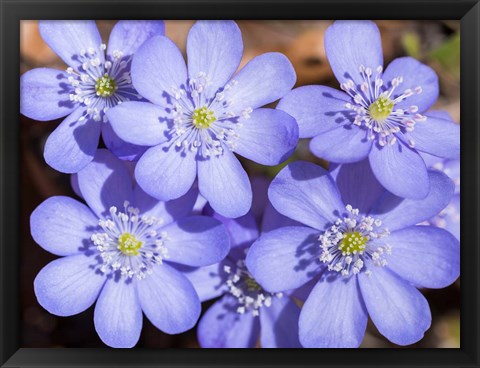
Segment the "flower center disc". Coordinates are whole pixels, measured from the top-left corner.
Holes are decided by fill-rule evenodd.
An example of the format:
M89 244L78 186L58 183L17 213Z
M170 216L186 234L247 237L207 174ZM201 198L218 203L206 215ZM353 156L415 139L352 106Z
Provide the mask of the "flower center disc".
M130 256L138 256L139 254L139 250L142 246L142 242L139 240L133 235L129 233L124 233L118 237L118 249L124 254Z
M117 88L116 85L115 80L106 74L104 76L97 79L96 82L95 86L97 95L103 97L109 97L113 95Z
M205 106L194 110L192 117L192 121L194 126L199 129L206 129L210 127L212 123L216 121L216 117L214 115L213 111L210 110Z
M394 106L394 102L389 98L385 96L381 96L369 106L369 113L372 118L378 122L381 122L387 119L390 115L392 111Z
M357 253L362 254L366 247L367 242L368 238L357 231L349 232L345 233L343 239L340 243L338 248L342 253L342 255L346 255L357 254Z
M262 290L262 288L253 278L247 277L245 279L245 283L249 291L258 291Z

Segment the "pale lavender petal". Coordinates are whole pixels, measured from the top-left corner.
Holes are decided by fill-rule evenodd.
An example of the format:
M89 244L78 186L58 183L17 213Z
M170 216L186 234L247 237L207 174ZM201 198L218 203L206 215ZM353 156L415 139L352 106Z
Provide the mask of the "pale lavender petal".
M224 21L209 20L205 21L198 21L193 25L188 34L187 43L187 53L189 78L197 79L201 73L205 73L209 81L206 93L208 97L213 98L215 93L219 88L223 87L237 69L241 61L243 49L243 45L241 32L236 23L228 20Z
M71 316L82 312L89 308L96 300L105 282L105 277L94 269L98 262L92 257L88 257L83 254L65 257L55 260L46 265L39 273L34 280L34 290L39 304L49 312L59 316Z
M428 194L430 187L427 170L424 162L420 155L414 150L397 140L397 143L392 145L388 144L384 148L375 143L369 156L370 164L373 172L378 181L390 192L400 197L415 199L424 199Z
M159 20L152 21L150 20L121 20L116 23L111 32L109 37L107 53L108 55L112 56L115 51L120 51L126 57L133 55L135 52L145 41L154 36L163 36L165 33L165 25L163 21Z
M40 204L32 213L30 219L30 228L33 239L43 248L49 252L60 256L64 256L77 254L85 250L92 244L90 238L92 234L92 229L97 226L98 219L87 206L71 198L62 196L55 196L49 198Z
M139 339L142 328L143 320L142 311L137 297L134 283L120 280L109 279L106 283L101 292L95 307L94 316L95 329L104 343L111 347L118 348L130 348L136 345Z
M262 235L251 247L248 252L246 259L246 264L249 271L258 283L267 290L273 292L280 292L297 288L303 285L320 273L322 269L319 259L320 248L318 240L318 231L305 227L284 227Z
M409 89L413 91L419 86L422 90L420 94L416 94L396 104L394 109L403 109L407 110L412 105L417 106L420 113L424 112L436 102L439 92L438 78L434 70L428 66L411 57L402 57L392 61L385 70L382 78L386 87L390 88L392 79L398 77L402 77L403 81L395 90L391 97L395 98L402 94L405 90Z
M398 230L421 222L429 219L438 213L447 206L453 194L454 186L451 180L445 174L432 170L428 172L430 185L430 190L426 198L421 200L403 199L387 192L375 206L371 213L376 218L380 219L385 227L392 231Z
M211 306L200 320L197 332L199 342L202 348L254 348L259 337L260 328L259 318L253 316L251 312L242 314L236 313L236 299L229 295L224 297Z
M86 167L77 174L80 191L88 205L95 213L98 217L102 217L108 213L110 207L115 206L120 211L124 212L125 200L132 204L132 194L133 186L131 175L125 164L108 151L103 149L99 149L93 161Z
M278 212L292 219L309 226L318 229L322 229L327 225L337 219L340 213L343 213L344 207L335 184L328 172L319 166L312 163L298 161L287 165L275 178L270 186L268 194L272 204Z
M140 94L152 102L162 106L166 106L174 95L173 88L179 88L187 83L187 70L184 59L179 49L169 38L162 36L156 36L151 38L140 46L134 56L132 63L131 72L133 85Z
M364 301L371 319L381 334L394 343L400 345L407 345L412 344L422 339L426 330L431 326L431 315L428 303L424 296L408 282L404 281L387 269L370 265L368 266L373 268L370 277L363 272L359 274L359 282L362 295Z
M198 180L200 193L206 198L213 209L223 216L233 218L239 217L245 215L251 207L252 201L252 192L250 182L247 174L238 160L230 150L225 149L220 156L214 156L198 161Z
M326 86L310 85L312 86L304 86L294 89L281 99L276 108L282 110L294 117L297 122L299 127L299 134L300 138L310 138L338 127L353 120L352 111L347 109L344 105L351 102L351 98L345 93Z
M363 339L368 319L367 312L361 297L356 277L345 278L328 272L323 275L308 297L301 311L299 325L300 341L305 348L357 348Z
M249 118L240 120L242 125L235 130L239 137L236 143L235 152L240 155L253 161L261 164L271 166L279 164L287 159L293 152L298 142L298 127L295 119L283 111L272 109L256 109L251 114Z
M432 288L442 288L451 284L459 277L460 269L460 249L458 240L455 237L445 230L429 226L413 226L391 233L388 238L388 242L393 248L392 255L388 257L388 267L404 279L417 286Z
M337 163L350 163L359 161L367 157L372 148L372 141L367 139L367 134L365 130L354 125L344 125L322 133L313 138L310 142L310 149L315 156Z
M327 30L325 34L325 48L329 63L337 79L341 83L345 83L352 79L357 86L364 82L359 70L360 66L368 67L374 70L379 66L383 66L383 54L380 33L375 23L371 21L361 20L346 20L344 21L336 21Z
M197 172L197 164L195 160L195 154L188 150L184 152L180 151L176 146L166 143L166 144L153 147L147 150L137 163L135 170L135 178L142 189L148 194L158 199L166 201L179 198L187 193L193 185Z
M94 20L42 20L38 23L40 34L43 39L52 50L68 65L78 70L81 66L82 62L79 57L82 51L85 52L94 51L102 64L104 61L104 53L100 48L102 41L100 34Z
M260 346L263 348L301 348L298 333L298 323L300 312L300 308L289 296L285 295L280 298L274 296L270 306L261 308L260 313L260 322L261 326L260 337Z
M20 113L32 119L43 121L54 120L66 116L79 106L70 101L70 93L72 93L72 89L67 79L69 75L63 71L47 68L37 68L26 72L20 77Z
M76 173L82 169L91 162L97 150L102 124L89 118L82 118L85 112L82 108L78 108L63 121L49 136L45 144L44 158L48 165L58 171L65 173Z
M157 328L166 333L171 334L176 334L187 331L195 325L199 317L201 309L199 298L190 282L184 275L165 263L152 268L153 273L144 279L137 283L137 289L138 295L142 309L146 316Z

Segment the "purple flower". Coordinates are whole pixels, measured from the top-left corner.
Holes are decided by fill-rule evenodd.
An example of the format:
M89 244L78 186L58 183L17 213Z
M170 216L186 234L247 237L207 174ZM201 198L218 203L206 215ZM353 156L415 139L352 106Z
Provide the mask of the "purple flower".
M327 57L343 92L324 86L306 86L295 89L280 101L278 108L290 114L298 121L300 138L311 138L310 149L317 156L335 163L352 163L368 158L375 177L387 190L401 197L415 199L426 198L430 187L426 166L418 152L424 152L443 158L459 158L459 126L448 119L432 116L425 112L435 103L438 96L438 78L431 68L410 57L404 57L393 60L384 71L380 34L376 25L369 21L337 21L326 31L325 44Z
M234 75L240 63L243 49L241 33L234 21L198 21L190 30L187 41L188 67L179 49L167 37L154 37L140 47L132 62L132 79L135 87L141 95L153 103L129 102L110 110L107 114L115 132L127 142L144 146L151 146L138 162L135 174L138 183L148 194L163 200L175 199L187 192L197 176L200 193L207 199L215 211L227 217L238 217L246 214L251 207L252 193L248 176L233 152L263 165L275 165L285 160L293 151L298 140L298 127L294 119L282 111L264 108L259 108L284 96L294 85L296 77L292 65L284 55L277 53L269 53L257 56Z
M229 219L221 216L208 209L205 212L222 221L226 226L230 235L232 248L226 259L215 265L193 269L185 274L191 281L203 302L221 296L205 313L200 320L197 332L200 345L205 348L253 348L259 343L262 348L294 348L301 347L298 340L298 320L300 309L291 298L291 292L283 290L273 293L266 292L255 280L247 269L245 263L245 257L250 246L258 237L260 231L252 211L237 219ZM293 221L279 214L271 205L267 203L262 224L262 230L271 228L274 223L278 227L294 223ZM255 202L257 201L255 188L256 180L253 184ZM264 195L266 199L266 190Z
M108 45L103 44L98 30L94 21L39 21L40 34L44 40L68 66L66 71L47 68L32 69L21 76L20 112L32 119L43 121L52 120L67 116L64 120L49 137L46 143L44 155L47 163L56 170L67 173L75 173L85 167L95 155L101 133L107 147L118 156L125 158L132 159L144 152L146 148L126 143L115 134L105 116L105 111L125 101L141 99L131 83L130 70L132 55L143 42L153 36L164 34L164 21L119 21L111 32Z
M228 234L220 221L204 216L188 216L196 199L196 194L193 190L177 200L166 203L157 201L143 192L132 180L131 173L125 165L108 151L100 149L92 162L77 174L78 191L87 203L88 207L74 199L61 196L51 197L38 206L32 214L30 223L32 236L37 243L49 252L62 257L50 263L41 270L34 281L34 289L39 303L50 313L61 316L71 316L86 310L96 301L94 316L95 327L101 339L108 345L114 347L132 347L137 343L142 327L142 311L155 326L166 333L174 334L183 332L195 326L200 313L200 300L192 285L183 274L174 268L178 264L198 267L213 264L224 258L229 250Z
M427 197L421 200L402 199L386 191L378 182L370 169L368 159L358 163L343 165L332 174L313 164L305 162L294 162L283 169L273 181L269 189L269 199L279 212L305 225L284 227L261 236L251 247L246 262L248 269L262 287L272 293L286 289L294 289L313 281L314 285L301 311L299 322L299 337L303 347L358 347L362 341L369 315L381 334L394 343L401 345L411 344L421 339L432 321L428 303L416 287L441 288L453 283L459 275L459 241L447 231L431 226L414 226L419 222L430 218L448 204L454 190L452 181L442 172L428 171L431 188Z

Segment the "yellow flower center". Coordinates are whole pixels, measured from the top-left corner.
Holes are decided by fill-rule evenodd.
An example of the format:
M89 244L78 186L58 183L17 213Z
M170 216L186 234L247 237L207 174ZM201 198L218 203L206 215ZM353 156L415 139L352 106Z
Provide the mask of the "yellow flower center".
M381 96L369 106L369 114L372 118L378 122L382 122L389 117L392 111L394 106L394 102L389 98L385 96Z
M107 74L104 75L104 76L97 79L96 81L96 85L95 86L97 95L103 97L108 97L112 96L115 92L117 88L116 85L115 80L112 78Z
M345 233L343 238L339 245L339 249L342 253L342 255L346 255L357 254L357 253L362 254L366 247L367 242L369 238L356 231L350 232Z
M139 240L133 235L129 233L123 233L118 239L118 249L124 254L130 256L138 256L139 254L139 250L142 246L143 243Z
M210 127L212 123L216 121L216 117L214 116L214 112L208 109L207 106L205 106L194 110L192 117L192 121L194 126L199 129L206 129Z
M245 280L245 282L249 291L258 291L262 290L262 288L254 279L250 277L246 277Z

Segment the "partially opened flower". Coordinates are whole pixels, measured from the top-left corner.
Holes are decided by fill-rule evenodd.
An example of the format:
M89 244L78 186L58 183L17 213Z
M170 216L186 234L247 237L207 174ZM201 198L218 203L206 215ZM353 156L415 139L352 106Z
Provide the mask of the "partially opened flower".
M61 316L71 316L86 310L96 301L94 320L96 331L106 344L113 347L132 347L137 343L142 329L142 311L155 326L166 333L174 334L183 332L195 326L200 313L200 301L195 290L184 274L174 268L178 264L198 267L217 263L225 257L229 250L229 240L225 227L218 220L204 216L189 216L196 198L194 190L174 201L166 203L156 200L144 193L138 186L133 184L131 175L124 163L102 148L91 163L78 173L78 190L85 200L89 207L69 197L58 196L49 198L37 207L31 216L31 233L35 241L47 251L62 257L50 263L41 270L34 281L34 289L39 303L50 313Z
M137 48L146 40L155 35L164 35L164 21L119 21L114 27L110 35L108 46L102 43L100 34L94 21L72 20L39 21L39 28L41 36L48 45L69 67L64 71L48 68L39 68L28 71L21 76L20 112L34 120L47 121L67 116L49 137L46 143L44 155L47 163L56 170L67 173L75 173L85 167L94 157L101 133L107 147L118 156L126 158L134 158L144 152L145 148L126 143L114 133L105 116L105 111L125 101L142 99L132 85L130 73L131 59Z
M369 315L381 334L394 343L401 345L411 344L421 339L431 323L431 315L428 303L416 287L441 288L453 283L459 275L459 241L446 230L430 226L414 226L419 222L430 218L448 204L454 190L452 181L442 172L428 171L431 189L427 197L421 200L402 199L385 191L375 178L366 160L357 163L343 165L332 174L311 163L297 162L290 164L279 173L269 188L269 197L274 207L283 214L305 225L284 227L262 235L251 247L246 260L248 269L262 287L273 293L280 290L297 288L313 280L314 286L302 308L299 321L299 337L303 347L358 347L362 341Z
M251 244L258 238L260 231L255 217L251 211L242 217L235 219L228 219L214 213L210 210L205 211L224 223L228 230L231 240L232 249L226 259L215 265L193 269L184 274L189 278L196 289L201 300L205 301L221 296L205 313L199 323L197 333L200 345L205 348L253 348L258 345L263 348L296 348L301 347L298 340L298 320L300 308L292 299L289 291L285 290L273 293L265 291L255 280L247 269L245 263L245 258ZM263 220L266 228L271 228L274 223L277 228L294 222L276 212L271 205L267 205Z
M248 176L233 152L264 165L275 165L287 159L294 149L298 139L298 128L294 119L282 111L260 107L275 101L284 96L294 85L296 77L292 65L284 55L277 53L268 53L256 57L249 62L235 75L241 60L243 48L241 33L234 21L198 21L190 30L187 41L188 68L180 51L172 41L165 37L155 37L146 42L134 56L132 67L132 80L139 93L153 103L133 102L125 103L107 112L115 132L123 139L131 143L151 147L139 160L135 175L140 186L150 195L165 200L177 198L187 192L198 175L198 184L200 192L217 212L227 217L238 217L247 213L251 206L252 192Z
M372 21L337 21L327 29L325 37L326 55L343 92L324 86L306 86L295 89L280 101L278 108L295 117L299 126L300 138L311 138L310 149L317 156L335 163L352 163L368 158L375 177L389 191L403 198L421 199L426 197L430 189L426 165L418 152L424 152L443 158L459 158L459 125L448 119L430 115L426 112L435 102L438 96L438 78L431 68L410 57L404 57L393 60L384 71L383 66L383 55L379 30Z

